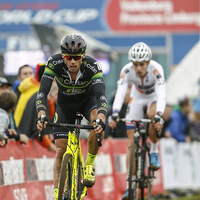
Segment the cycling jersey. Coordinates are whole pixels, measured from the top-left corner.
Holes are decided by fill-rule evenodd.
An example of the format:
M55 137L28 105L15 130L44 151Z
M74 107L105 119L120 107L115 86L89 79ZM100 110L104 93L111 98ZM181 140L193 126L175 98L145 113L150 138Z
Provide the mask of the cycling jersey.
M162 66L155 61L151 60L147 68L147 71L146 75L143 80L143 84L140 78L135 72L134 68L133 67L133 63L131 62L125 65L122 69L120 74L120 78L118 82L118 86L116 94L114 103L113 104L113 112L119 112L122 106L127 89L129 84L133 84L132 88L130 96L131 96L133 101L137 100L139 102L143 102L139 100L143 100L146 99L145 104L149 102L157 101L157 105L156 112L160 112L163 113L165 108L166 103L165 88L165 81Z
M89 56L85 56L83 60L79 71L77 75L76 80L72 80L67 66L64 61L60 53L53 56L48 59L44 73L42 77L41 84L39 91L37 95L36 105L38 113L41 110L46 110L47 100L47 96L50 90L52 82L55 78L59 89L57 103L60 104L64 104L72 102L77 102L80 100L86 99L90 96L95 96L97 100L97 113L102 113L106 116L107 108L107 99L105 95L105 85L103 79L103 75L101 67L99 63L95 60Z

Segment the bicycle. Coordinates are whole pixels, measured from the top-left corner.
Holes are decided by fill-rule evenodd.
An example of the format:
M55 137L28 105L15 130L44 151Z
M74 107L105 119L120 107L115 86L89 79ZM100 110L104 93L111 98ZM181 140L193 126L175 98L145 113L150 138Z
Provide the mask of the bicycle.
M82 118L83 120L83 115L80 113L76 113L76 120L75 124L59 123L52 123L48 122L47 126L54 127L62 127L68 130L68 139L66 151L63 156L59 180L58 189L59 191L58 196L58 200L79 200L83 199L86 194L87 196L87 187L83 185L84 169L82 153L81 148L81 143L79 139L80 131L80 129L90 129L88 130L94 129L94 127L90 125L82 125L81 122ZM101 145L100 134L97 134L97 142L100 147ZM43 134L39 133L39 140L42 141L42 135ZM97 122L96 121L98 127L98 120ZM41 116L41 120L42 122L42 118Z
M130 157L128 169L128 179L127 179L129 186L128 195L129 193L128 199L131 200L138 200L138 189L140 189L140 199L143 200L145 199L145 188L147 188L148 189L147 200L151 200L152 188L152 182L155 177L154 174L154 170L149 167L150 165L150 144L147 143L148 133L148 124L153 122L149 119L142 119L138 120L122 118L118 120L121 121L126 122L128 121L134 123L135 123L135 125L134 142L130 148ZM133 181L132 177L134 170L136 178ZM145 168L145 164L148 164L148 169L146 172ZM146 107L144 107L144 114L146 111ZM160 136L156 132L157 137ZM143 128L139 127L143 126ZM140 141L141 139L141 143L140 145ZM133 183L135 183L134 187Z

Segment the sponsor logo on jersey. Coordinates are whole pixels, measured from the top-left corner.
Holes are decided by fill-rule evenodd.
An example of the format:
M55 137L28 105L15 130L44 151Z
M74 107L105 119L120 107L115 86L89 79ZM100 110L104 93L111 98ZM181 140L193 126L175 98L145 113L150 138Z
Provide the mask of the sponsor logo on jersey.
M39 105L43 102L41 100L37 100L36 103L36 105Z
M156 76L158 81L158 85L160 85L164 84L164 80L160 74L159 74Z
M103 79L102 78L98 78L93 80L93 86L94 84L103 83Z
M42 92L38 92L37 95L37 99L39 99L45 96L44 95Z
M97 70L95 66L90 66L92 65L88 64L85 66L90 69L96 74L97 72Z
M101 100L106 102L107 104L107 99L103 94L100 98Z
M102 72L102 67L100 63L101 62L95 62L94 64L98 65L97 66L98 70L101 70Z
M159 71L156 69L154 69L153 74L155 75L159 74Z
M126 75L130 70L128 69L126 69L124 71Z
M76 89L72 88L74 89L68 89L65 91L63 91L63 94L67 96L81 94L85 92L84 88L83 90L81 89Z
M51 76L49 76L45 74L43 74L44 79L45 78L48 78L52 80L55 79Z
M55 67L57 64L60 64L64 62L63 59L58 59L60 60L54 61L52 62Z
M53 122L56 123L58 119L58 114L56 112L54 116Z
M108 108L108 105L105 103L101 103L101 106L105 108Z
M74 82L76 81L70 81L69 79L65 79L64 82L66 85L70 85L83 86L87 84L89 82L87 81L80 81Z
M50 69L54 69L54 65L51 63L48 64L48 65Z

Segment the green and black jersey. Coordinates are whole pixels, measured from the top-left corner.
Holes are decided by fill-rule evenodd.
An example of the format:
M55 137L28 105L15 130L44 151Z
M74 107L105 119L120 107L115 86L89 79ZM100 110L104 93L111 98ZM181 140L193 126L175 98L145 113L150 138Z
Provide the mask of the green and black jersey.
M103 78L103 73L100 64L96 60L89 56L85 56L82 63L79 71L77 75L76 80L72 80L67 66L62 58L61 54L56 54L48 59L44 73L42 77L40 89L37 95L36 105L37 107L37 111L44 110L46 109L47 101L47 96L50 90L53 79L55 78L59 89L57 104L61 104L79 101L87 98L90 96L95 96L97 100L97 107L98 113L102 113L106 115L107 109L107 99L105 95L105 84Z

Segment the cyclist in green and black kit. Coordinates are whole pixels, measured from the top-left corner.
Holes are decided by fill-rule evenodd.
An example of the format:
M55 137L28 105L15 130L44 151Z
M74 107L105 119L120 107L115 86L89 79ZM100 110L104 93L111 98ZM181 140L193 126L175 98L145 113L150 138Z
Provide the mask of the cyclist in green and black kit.
M92 187L95 182L94 165L94 161L99 149L97 143L96 134L100 134L105 128L105 121L107 109L107 99L105 95L105 87L101 65L93 58L85 54L86 48L86 43L80 35L74 34L69 34L62 38L60 47L61 49L61 53L54 55L48 59L41 83L40 89L37 95L36 103L38 115L37 126L39 130L41 130L46 127L47 122L42 125L40 120L41 114L46 115L47 96L50 90L52 82L55 78L59 89L56 112L54 118L54 122L75 124L75 115L79 110L85 117L88 120L96 127L96 119L100 119L99 125L96 129L91 131L88 140L88 152L85 164L85 172L83 184L88 187ZM61 163L63 155L66 149L67 144L66 137L67 137L66 130L61 128L55 128L53 132L55 139L55 143L57 148L55 164L54 165L54 191L55 199L57 199L58 187L58 183ZM101 140L103 140L104 134L103 132L101 135Z

